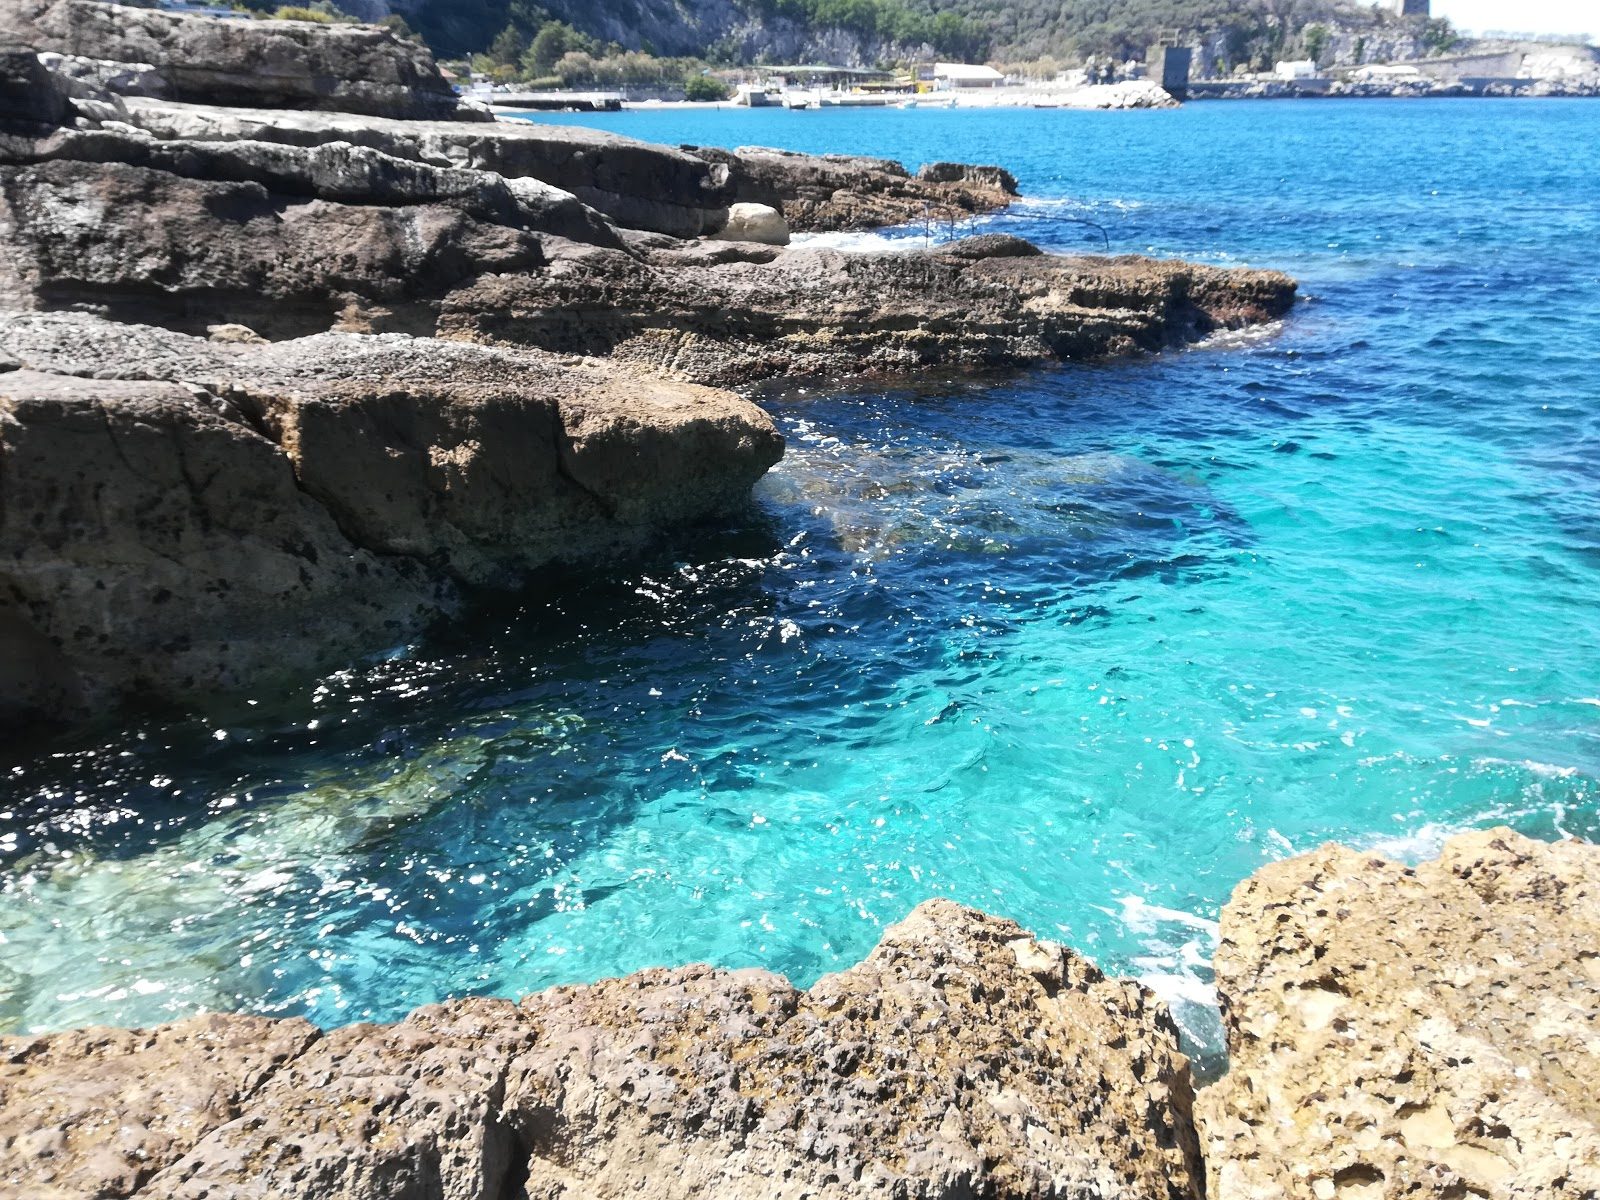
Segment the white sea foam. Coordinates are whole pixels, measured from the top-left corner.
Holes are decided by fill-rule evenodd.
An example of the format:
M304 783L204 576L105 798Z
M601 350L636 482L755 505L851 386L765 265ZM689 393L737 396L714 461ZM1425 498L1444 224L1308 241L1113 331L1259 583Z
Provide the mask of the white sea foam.
M842 231L795 235L791 244L798 248L826 248L852 253L879 253L883 252L910 253L947 242L949 226L936 224L926 236L921 226L903 227L886 231ZM973 231L964 223L957 226L957 236L965 236Z

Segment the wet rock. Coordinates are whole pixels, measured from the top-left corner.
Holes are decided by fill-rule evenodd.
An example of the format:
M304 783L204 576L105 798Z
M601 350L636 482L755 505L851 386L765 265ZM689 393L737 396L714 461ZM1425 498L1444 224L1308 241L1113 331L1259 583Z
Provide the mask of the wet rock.
M790 231L781 213L770 206L750 203L737 203L729 207L727 223L710 237L720 240L782 246L790 243Z
M29 47L0 44L0 135L36 136L62 123L70 113L69 92L64 83L49 72Z
M802 993L767 972L685 967L541 993L521 1003L469 999L421 1009L396 1026L352 1026L309 1041L228 1112L145 1146L143 1195L385 1198L510 1196L599 1200L620 1197L810 1198L1004 1196L1095 1200L1177 1200L1201 1195L1187 1066L1166 1010L1137 984L1108 980L1083 959L999 919L931 900L890 930L865 962ZM77 1112L69 1084L86 1065L76 1033L26 1042L32 1070L0 1066L0 1140L34 1138L39 1115L59 1126ZM90 1141L59 1144L49 1165L60 1196L129 1194L124 1182L99 1183ZM136 1089L96 1101L99 1120L136 1130L164 1112L165 1097ZM129 1037L172 1046L169 1070L183 1071L193 1021ZM20 1055L15 1039L0 1041L0 1065ZM37 1101L60 1087L64 1100L40 1112ZM18 1175L36 1169L37 1156L15 1159Z
M1437 860L1409 868L1376 855L1332 846L1263 869L1239 887L1223 913L1215 972L1228 1035L1230 1070L1199 1102L1213 1200L1415 1198L1573 1198L1600 1195L1600 948L1600 847L1572 842L1542 844L1499 828L1452 838Z
M11 37L40 51L134 66L121 75L138 80L135 91L148 95L153 89L150 72L159 76L164 93L182 101L263 107L319 109L407 118L457 118L457 99L425 48L375 26L239 19L102 3L97 0L4 0L4 22ZM101 84L116 89L119 73L101 71Z
M942 248L942 252L958 258L973 260L992 258L1036 257L1044 253L1040 248L1023 238L1007 234L983 234L960 239Z

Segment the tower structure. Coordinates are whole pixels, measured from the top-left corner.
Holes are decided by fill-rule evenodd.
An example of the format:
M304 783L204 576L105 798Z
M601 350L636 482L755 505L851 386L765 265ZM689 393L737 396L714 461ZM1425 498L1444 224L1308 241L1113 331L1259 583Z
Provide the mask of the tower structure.
M1383 7L1401 17L1412 17L1419 16L1425 18L1431 17L1430 0L1383 0Z

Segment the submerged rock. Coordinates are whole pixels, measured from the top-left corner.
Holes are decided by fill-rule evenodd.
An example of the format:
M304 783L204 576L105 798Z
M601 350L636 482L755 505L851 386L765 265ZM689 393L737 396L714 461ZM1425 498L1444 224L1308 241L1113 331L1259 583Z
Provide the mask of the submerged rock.
M319 1036L302 1022L207 1016L145 1033L88 1031L0 1041L0 1189L64 1197L260 1195L360 1199L691 1197L749 1200L882 1196L905 1200L981 1196L1076 1200L1188 1200L1202 1195L1187 1068L1170 1016L1146 989L1108 978L1070 950L1033 940L1016 925L938 900L922 904L859 965L801 992L768 972L685 967L541 993L521 1003L467 999L421 1009L399 1025L349 1027ZM114 1137L72 1136L91 1127L116 1129Z
M1238 888L1222 916L1216 975L1228 1035L1229 1073L1199 1098L1212 1200L1413 1198L1572 1199L1600 1194L1600 847L1572 842L1545 845L1497 828L1455 837L1436 860L1412 869L1372 854L1333 846L1264 868Z

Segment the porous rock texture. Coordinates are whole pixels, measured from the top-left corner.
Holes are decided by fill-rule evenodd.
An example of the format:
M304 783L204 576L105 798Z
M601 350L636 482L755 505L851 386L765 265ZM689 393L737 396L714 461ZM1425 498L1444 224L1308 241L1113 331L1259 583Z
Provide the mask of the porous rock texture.
M1198 1104L1213 1200L1470 1200L1576 1200L1600 1195L1600 849L1576 842L1538 843L1503 828L1457 836L1436 860L1411 868L1373 854L1333 846L1265 868L1239 886L1222 916L1216 978L1228 1036L1230 1071L1202 1093Z
M1186 1200L1202 1195L1187 1067L1165 1008L1135 983L1110 980L1068 949L1032 939L1014 923L932 900L888 931L867 960L802 992L765 971L681 967L540 993L521 1002L469 999L422 1008L395 1026L355 1025L320 1036L302 1022L207 1016L141 1034L90 1029L0 1042L0 1188L9 1194L60 1197L291 1197L320 1200L700 1198L731 1200L843 1200L854 1197L1118 1200Z
M75 313L0 317L0 346L21 369L0 374L0 715L84 713L112 701L176 702L213 692L243 690L403 642L458 605L461 588L522 586L552 564L593 560L636 549L651 536L734 506L781 453L783 443L764 412L739 397L590 362L407 337L331 334L274 344L207 340Z
M6 40L83 60L123 65L123 71L99 70L100 81L137 80L137 91L150 91L152 73L167 96L176 100L270 108L320 109L404 118L485 117L459 104L426 48L375 26L237 19L104 3L99 0L0 0L0 28Z

